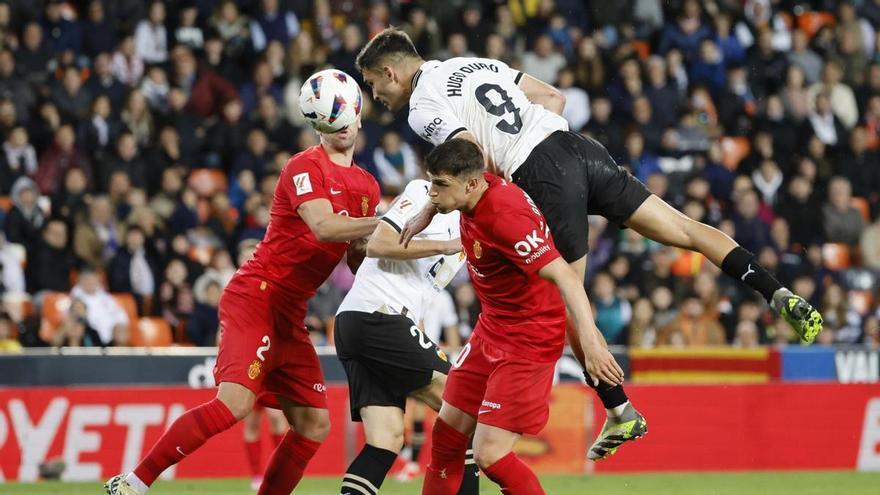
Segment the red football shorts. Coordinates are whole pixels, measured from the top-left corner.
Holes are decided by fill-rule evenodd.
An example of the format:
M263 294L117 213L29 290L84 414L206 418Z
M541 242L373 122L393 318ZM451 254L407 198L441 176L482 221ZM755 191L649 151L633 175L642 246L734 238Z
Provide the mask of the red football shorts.
M215 383L230 382L240 384L254 392L259 403L268 407L278 408L277 396L285 397L297 405L327 409L326 388L318 357L303 323L305 303L301 309L284 309L291 307L290 295L273 288L272 284L254 277L235 276L220 299L219 310L221 331L218 356L214 371Z
M444 401L474 417L481 423L518 433L536 434L542 430L549 418L549 401L556 362L539 362L502 350L480 336L479 325L467 344L459 354L448 377L443 396Z

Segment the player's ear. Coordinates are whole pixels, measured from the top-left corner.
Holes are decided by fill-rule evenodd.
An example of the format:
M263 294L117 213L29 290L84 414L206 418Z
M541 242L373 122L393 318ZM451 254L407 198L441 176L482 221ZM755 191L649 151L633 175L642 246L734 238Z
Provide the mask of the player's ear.
M396 72L393 68L387 65L383 65L382 70L383 71L383 75L393 82L397 83L398 82L398 78Z

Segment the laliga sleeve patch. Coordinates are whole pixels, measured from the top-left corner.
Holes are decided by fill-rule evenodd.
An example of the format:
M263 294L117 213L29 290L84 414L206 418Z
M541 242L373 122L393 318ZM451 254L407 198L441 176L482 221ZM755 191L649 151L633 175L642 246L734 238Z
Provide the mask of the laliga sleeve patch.
M306 172L293 176L293 180L295 187L297 195L301 195L313 192L312 186L310 181L309 174Z

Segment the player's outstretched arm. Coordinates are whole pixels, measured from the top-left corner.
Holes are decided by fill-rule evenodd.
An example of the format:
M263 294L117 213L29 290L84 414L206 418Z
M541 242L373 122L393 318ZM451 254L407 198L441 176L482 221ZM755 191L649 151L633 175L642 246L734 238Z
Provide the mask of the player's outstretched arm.
M561 116L565 106L566 100L565 96L556 88L544 82L525 73L524 72L518 84L526 96L532 103L541 105L545 108Z
M585 354L585 367L590 376L595 377L607 383L616 385L623 382L624 374L611 353L598 337L599 333L595 327L594 319L587 296L580 278L570 266L560 257L540 269L538 273L541 277L554 283L559 289L575 328L582 348Z
M422 210L407 221L399 234L398 243L405 248L409 245L413 237L421 232L428 227L437 211L435 207L431 203L427 203Z
M375 217L357 218L335 214L329 201L325 199L314 199L302 203L296 210L320 242L342 242L355 240L370 235L375 228L379 220Z
M423 258L438 255L451 255L461 251L461 244L459 238L447 241L419 240L414 240L405 245L401 244L398 240L398 233L391 225L380 221L378 226L374 231L369 240L366 247L367 256L374 258L382 258L396 260L407 260ZM429 207L433 208L429 203Z

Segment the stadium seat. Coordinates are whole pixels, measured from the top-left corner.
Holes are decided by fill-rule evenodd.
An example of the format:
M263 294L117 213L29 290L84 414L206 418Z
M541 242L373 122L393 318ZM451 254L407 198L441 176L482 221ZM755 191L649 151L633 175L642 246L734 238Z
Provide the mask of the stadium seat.
M834 15L828 12L820 11L808 11L798 16L797 21L798 28L806 34L808 38L812 38L818 30L827 25L831 25L835 24L835 19Z
M858 210L866 224L871 223L871 219L870 208L868 201L864 198L860 197L852 197L850 204Z
M144 317L139 319L136 326L132 327L130 345L137 347L163 347L172 345L172 334L170 326L163 318Z
M721 141L723 156L722 160L725 167L732 171L736 170L740 162L751 152L751 146L749 141L746 137L724 136Z
M68 293L58 292L50 292L43 296L41 314L41 322L39 334L41 339L47 342L51 341L67 312L71 303L71 299Z
M824 265L828 270L836 271L845 270L851 266L851 257L850 248L847 244L841 243L826 243L822 245L822 257Z
M133 295L129 293L113 293L112 296L122 307L129 317L129 325L132 329L136 324L138 320L138 316L137 305Z
M3 211L8 212L11 210L13 204L11 198L7 196L0 196L0 207Z
M188 184L200 197L209 197L218 192L225 192L227 189L227 179L222 170L214 169L203 169L194 169L190 175L188 180Z

